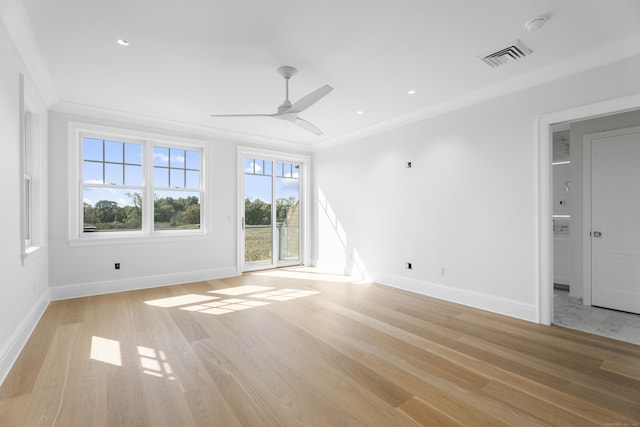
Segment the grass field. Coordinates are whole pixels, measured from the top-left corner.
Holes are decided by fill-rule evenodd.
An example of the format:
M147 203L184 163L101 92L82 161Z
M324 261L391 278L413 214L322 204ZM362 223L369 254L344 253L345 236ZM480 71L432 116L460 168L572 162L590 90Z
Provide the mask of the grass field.
M245 233L245 262L251 262L265 260L271 260L272 255L271 230L271 226L246 226ZM285 228L277 228L280 232L279 240L280 254L281 259L299 259L299 234L297 226Z
M248 262L271 259L272 254L271 235L271 226L247 226L245 230L245 261Z

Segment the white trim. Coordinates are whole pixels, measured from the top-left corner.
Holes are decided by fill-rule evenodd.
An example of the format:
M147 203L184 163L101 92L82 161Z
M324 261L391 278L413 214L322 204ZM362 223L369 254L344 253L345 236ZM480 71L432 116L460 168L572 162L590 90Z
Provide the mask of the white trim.
M583 218L582 230L583 246L582 256L583 262L583 305L587 306L591 306L591 292L592 288L591 279L591 265L592 253L590 233L591 227L591 137L596 134L584 134L582 143L583 153L583 170L582 174L583 182L583 204L582 208Z
M108 245L125 242L147 242L151 239L162 240L162 236L167 239L196 239L205 235L208 227L207 215L211 198L206 194L207 188L206 184L209 146L209 141L177 137L133 130L125 128L119 128L97 125L89 123L69 122L68 127L68 160L69 164L68 177L68 221L67 240L71 246ZM82 169L81 147L80 138L84 135L92 135L102 138L111 138L121 141L143 144L143 184L141 188L145 192L146 200L152 200L151 195L154 189L152 181L153 170L152 151L153 146L165 146L171 148L197 149L201 154L200 187L201 228L196 230L166 231L156 231L151 228L152 210L148 208L143 210L143 228L139 231L114 232L92 236L86 236L81 233L82 204L81 199L81 189L83 185L81 177Z
M536 261L538 274L536 280L538 284L538 322L547 325L552 322L553 292L553 247L551 218L552 214L551 149L551 127L555 124L572 121L581 120L629 111L640 108L640 93L627 96L542 115L537 118L537 138L538 144L537 177L538 184L536 205L537 209L537 230L538 240Z
M20 220L20 252L23 266L24 266L28 247L26 238L27 232L27 227L31 227L31 223L27 226L26 221L27 216L31 213L26 211L26 201L27 197L25 185L27 154L25 103L25 88L24 75L20 74L19 77L19 136L20 158L19 170L21 186L20 184L20 198L19 210ZM30 203L29 209L32 209L32 204ZM32 235L33 231L31 228L30 232ZM31 236L29 240L31 241Z
M212 138L251 144L264 147L298 151L310 151L311 149L307 144L264 137L245 133L228 131L212 127L163 118L93 106L60 101L51 107L52 111L74 115L79 115L91 118L134 123L172 132L179 131L202 136L206 138Z
M373 282L423 295L448 301L468 306L482 309L532 322L536 322L538 317L537 308L534 304L525 304L521 302L469 290L463 290L436 283L411 279L400 276L369 271L369 273Z
M637 133L640 133L640 126L636 126L613 130L597 132L584 135L582 143L583 147L583 230L582 228L583 244L583 305L588 306L592 306L592 240L590 236L592 228L592 174L592 142L597 139Z
M304 265L308 265L308 257L310 253L310 205L310 174L311 160L310 156L303 154L298 154L262 149L240 146L238 146L237 151L238 176L237 180L238 216L237 246L238 250L237 257L237 275L241 275L243 271L244 251L244 232L242 228L242 223L244 215L244 157L254 157L264 159L286 161L294 161L301 164L300 179L301 183L300 192L301 209L300 216L300 228L303 232L299 234L301 239L300 246L300 264Z
M0 350L0 384L2 384L19 356L45 311L50 301L49 291L47 289L35 303L22 321L18 327Z
M24 64L29 76L33 81L46 106L50 106L59 99L56 89L41 52L22 1L18 0L4 0L0 2L0 21L6 30L9 37L17 53Z
M235 276L235 267L224 267L222 268L193 271L181 273L166 274L138 277L125 279L65 285L50 285L51 300L59 300L83 297L151 288L203 281L231 277Z
M457 97L451 98L416 111L381 122L368 127L314 143L311 147L313 151L320 151L339 145L438 116L443 114L461 109L556 80L620 61L640 54L640 33L633 36L613 42L601 47L531 71L484 87ZM565 119L558 122L572 119Z
M640 54L640 34L616 41L601 47L531 71L456 97L426 107L358 130L331 137L327 137L311 143L305 143L271 138L239 132L227 131L222 129L140 114L92 106L60 101L52 106L51 110L72 114L78 114L97 118L121 121L130 121L151 126L200 134L210 137L219 138L278 149L313 152L322 150L438 116L449 112L458 110L523 90L623 60Z

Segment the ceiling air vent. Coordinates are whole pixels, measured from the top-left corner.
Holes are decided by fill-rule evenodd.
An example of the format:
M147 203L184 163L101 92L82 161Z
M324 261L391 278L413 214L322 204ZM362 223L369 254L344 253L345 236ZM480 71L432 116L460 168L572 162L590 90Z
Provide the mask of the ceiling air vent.
M479 58L493 68L500 66L511 60L516 60L527 56L533 52L532 50L525 45L519 40L515 40L506 47L502 48L497 51Z

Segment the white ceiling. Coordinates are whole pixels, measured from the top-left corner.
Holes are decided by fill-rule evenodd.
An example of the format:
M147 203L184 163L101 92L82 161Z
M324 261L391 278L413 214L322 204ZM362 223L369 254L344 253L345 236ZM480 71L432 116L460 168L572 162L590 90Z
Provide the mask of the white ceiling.
M449 105L454 100L473 101L473 94L489 94L492 88L514 87L567 74L572 57L580 67L596 65L598 56L614 59L637 52L639 43L625 44L620 41L636 39L640 32L640 0L317 0L151 0L23 0L23 5L56 92L53 108L64 110L84 106L106 112L118 112L206 127L210 132L245 140L289 141L310 146L353 138ZM299 71L289 84L292 102L327 83L334 87L334 91L300 115L326 132L318 137L286 122L269 118L210 118L210 114L274 112L284 99L284 80L275 72L279 65L294 65ZM518 38L535 51L531 56L492 69L477 57L497 50ZM529 33L523 23L541 14L550 16L545 28ZM128 39L130 47L118 46L117 39ZM636 52L611 52L625 47Z

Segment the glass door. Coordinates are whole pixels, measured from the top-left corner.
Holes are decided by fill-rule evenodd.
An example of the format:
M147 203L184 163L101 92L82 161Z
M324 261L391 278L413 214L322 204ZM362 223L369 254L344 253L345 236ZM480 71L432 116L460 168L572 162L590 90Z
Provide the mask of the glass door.
M300 246L301 237L300 228L300 163L253 157L244 157L244 199L243 226L244 254L243 271L246 271L284 266L298 265L301 261Z

